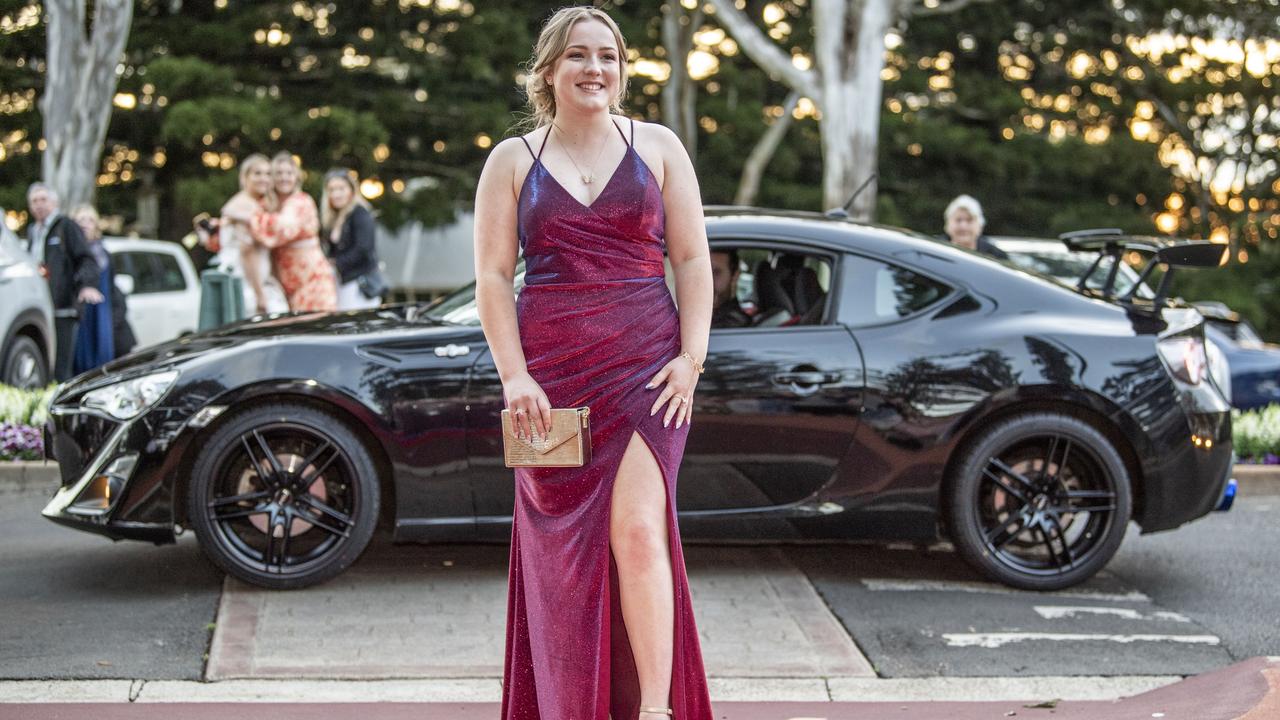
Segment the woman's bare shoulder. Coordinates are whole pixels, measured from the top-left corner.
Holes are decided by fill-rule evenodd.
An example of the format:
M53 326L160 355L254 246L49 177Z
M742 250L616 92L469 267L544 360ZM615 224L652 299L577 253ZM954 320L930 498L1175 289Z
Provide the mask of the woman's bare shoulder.
M527 165L531 163L532 157L526 145L534 134L542 132L536 130L523 136L519 135L513 135L504 139L494 146L485 162L486 170L515 174L527 170Z
M638 120L628 120L634 122L636 145L646 144L661 149L665 153L675 150L684 151L681 142L672 130L663 124Z

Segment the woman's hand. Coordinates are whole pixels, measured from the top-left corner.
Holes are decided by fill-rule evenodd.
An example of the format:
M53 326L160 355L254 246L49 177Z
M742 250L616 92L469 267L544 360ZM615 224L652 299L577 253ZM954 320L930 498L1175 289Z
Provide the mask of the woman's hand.
M507 408L511 411L513 428L520 438L527 441L536 435L539 440L544 440L551 427L551 404L540 386L526 371L503 383Z
M673 416L676 420L675 427L679 428L683 424L691 421L693 392L698 380L698 374L689 360L682 356L678 356L667 363L654 377L645 388L652 389L665 381L666 384L651 407L651 416L657 413L663 405L667 406L663 422L664 427L669 426Z

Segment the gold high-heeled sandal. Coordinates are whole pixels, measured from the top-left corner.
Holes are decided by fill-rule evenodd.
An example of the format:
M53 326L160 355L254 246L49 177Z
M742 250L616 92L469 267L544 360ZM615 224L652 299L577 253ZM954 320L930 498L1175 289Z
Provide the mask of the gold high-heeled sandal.
M665 715L669 716L673 715L672 709L668 708L643 707L639 708L639 713L652 713Z

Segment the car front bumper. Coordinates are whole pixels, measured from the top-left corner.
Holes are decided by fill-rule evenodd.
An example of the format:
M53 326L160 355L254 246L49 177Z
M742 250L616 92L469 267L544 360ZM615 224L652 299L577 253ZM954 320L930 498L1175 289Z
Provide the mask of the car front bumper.
M163 462L163 453L157 453L151 425L141 417L122 422L94 412L54 406L44 428L46 458L57 461L61 475L61 485L42 511L43 516L56 523L118 540L127 539L164 543L175 542L168 484L160 482L157 471Z

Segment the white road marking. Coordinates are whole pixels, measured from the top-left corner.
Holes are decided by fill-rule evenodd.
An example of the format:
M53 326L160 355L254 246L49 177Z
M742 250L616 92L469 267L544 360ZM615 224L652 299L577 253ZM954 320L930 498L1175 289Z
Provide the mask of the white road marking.
M1189 618L1179 613L1167 611L1158 611L1145 615L1136 609L1092 606L1044 606L1038 605L1033 607L1037 614L1046 619L1057 619L1072 618L1078 615L1092 614L1099 615L1115 615L1125 619L1138 620L1146 620L1169 621L1185 623L1190 622Z
M1191 644L1218 645L1221 639L1212 635L1177 635L1143 634L1125 635L1023 632L994 632L990 633L944 633L943 637L949 647L969 647L998 648L1007 644L1028 641L1101 641L1121 643L1146 642L1169 642Z
M1139 591L1131 591L1127 593L1108 593L1080 590L1064 590L1047 592L1023 590L988 583L964 581L950 581L915 579L892 579L864 578L860 581L870 591L914 591L959 592L991 594L1030 595L1041 597L1065 597L1106 601L1131 602L1150 602L1152 598Z

